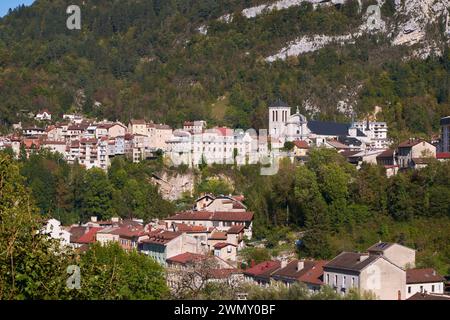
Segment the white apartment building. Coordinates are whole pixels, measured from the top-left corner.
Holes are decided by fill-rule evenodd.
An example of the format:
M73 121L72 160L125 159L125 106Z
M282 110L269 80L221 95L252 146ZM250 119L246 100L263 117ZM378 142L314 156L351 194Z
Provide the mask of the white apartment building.
M267 147L260 150L260 146L256 135L249 132L234 130L223 127L210 129L198 134L192 134L188 131L176 130L173 134L171 139L167 141L167 155L172 162L176 165L185 164L191 166L197 166L202 163L211 164L236 164L241 165L255 163L259 162L261 150L267 153Z
M388 127L386 122L371 122L367 121L367 122L362 121L360 122L355 122L354 125L357 129L361 130L366 136L370 138L370 142L367 148L374 149L385 149L389 147L390 142L387 135L388 133Z

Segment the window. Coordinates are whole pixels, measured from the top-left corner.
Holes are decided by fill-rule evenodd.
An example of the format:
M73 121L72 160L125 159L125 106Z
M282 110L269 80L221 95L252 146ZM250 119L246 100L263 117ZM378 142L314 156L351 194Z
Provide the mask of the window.
M334 285L337 286L338 281L338 277L336 274L334 280Z
M230 253L232 252L232 247L230 246L227 247L227 252Z
M422 294L423 290L423 286L420 286L420 291Z
M329 284L330 282L330 277L328 273L327 275L327 279L326 283Z
M351 283L353 288L355 285L355 277L352 277Z
M411 286L408 286L408 293L411 293Z
M343 276L342 281L342 287L345 288L346 286L346 276Z
M434 292L435 292L435 285L432 285L432 287L431 291Z

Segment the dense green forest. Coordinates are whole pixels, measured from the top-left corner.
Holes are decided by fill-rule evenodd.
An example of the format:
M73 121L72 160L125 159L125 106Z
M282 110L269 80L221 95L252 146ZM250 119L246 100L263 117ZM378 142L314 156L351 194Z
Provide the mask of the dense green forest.
M267 249L277 252L279 242L289 242L292 249L297 232L305 231L298 254L303 257L330 258L344 250L364 250L372 244L381 240L399 242L418 250L417 258L419 266L433 266L445 275L450 272L449 230L450 226L450 163L435 161L426 168L418 171L407 171L387 179L384 167L365 165L358 171L333 149L318 149L310 151L310 160L306 165L295 166L288 160L281 163L278 174L273 176L260 176L260 166L252 165L237 167L230 165L213 165L194 170L183 168L167 168L160 159L135 164L121 158L114 159L110 170L106 173L98 169L87 170L77 164L69 165L57 155L46 152L34 154L28 159L16 160L25 187L30 191L38 209L43 217L54 217L67 224L88 220L93 214L104 220L116 215L125 218L141 218L146 223L155 218L163 218L177 211L191 208L194 198L204 191L216 194L244 194L247 207L255 213L254 224L254 237L265 241ZM195 183L194 193L174 202L165 201L150 180L153 173L159 173L163 171L171 174L192 173ZM263 258L269 256L261 252Z
M8 155L0 154L0 300L16 299L20 300L29 299L37 300L46 299L90 299L94 300L111 299L162 299L168 297L168 291L162 267L149 257L133 252L126 252L118 244L114 244L105 246L95 245L85 253L80 254L62 249L59 243L48 239L47 235L40 233L43 221L42 217L24 178L20 173L20 164L13 161ZM82 276L80 286L83 290L70 289L65 283L69 276L66 270L71 265L79 266Z
M269 64L263 59L275 53L298 36L316 34L338 35L353 31L362 23L362 13L358 11L357 0L350 0L344 5L316 8L309 4L267 13L252 19L246 19L239 14L240 10L266 1L161 0L89 1L37 0L32 7L21 7L0 20L0 124L6 126L23 118L26 112L47 108L59 115L68 111L78 110L90 115L126 121L133 117L141 117L178 126L185 120L206 119L211 123L246 128L266 128L268 103L281 96L292 106L299 105L304 113L303 103L307 101L321 110L315 117L340 121L350 120L337 111L337 102L352 97L358 117L365 117L377 104L383 111L377 116L391 125L390 135L397 140L412 134L428 135L438 130L439 117L450 114L449 90L450 53L438 30L426 34L434 37L444 53L441 57L430 56L427 60L402 59L409 54L406 47L392 47L385 35L363 36L347 46L331 45L316 52ZM82 31L70 31L65 27L67 16L65 10L69 4L80 4L82 12ZM396 19L391 7L394 0L387 0L382 8L383 18L390 24ZM234 20L229 24L216 19L227 13L234 13ZM207 35L201 34L197 29L203 25L209 26ZM364 9L372 1L363 1Z

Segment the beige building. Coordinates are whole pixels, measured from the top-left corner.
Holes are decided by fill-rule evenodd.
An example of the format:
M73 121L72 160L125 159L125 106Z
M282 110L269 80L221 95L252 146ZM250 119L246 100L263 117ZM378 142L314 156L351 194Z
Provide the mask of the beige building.
M401 245L396 243L379 242L368 249L369 254L377 255L381 255L387 258L387 259L401 268L405 269L414 268L415 266L415 250Z
M382 255L371 255L364 253L343 252L328 263L324 265L324 284L334 288L335 291L342 294L347 294L351 289L356 290L362 293L372 293L377 299L386 300L403 300L406 296L406 272L401 268L387 259Z
M398 164L400 168L421 168L427 165L427 160L436 158L436 147L429 143L423 140L419 139L410 139L399 144L398 149L397 156L398 160Z
M133 134L148 135L147 124L145 120L131 120L128 126L128 130L130 134Z

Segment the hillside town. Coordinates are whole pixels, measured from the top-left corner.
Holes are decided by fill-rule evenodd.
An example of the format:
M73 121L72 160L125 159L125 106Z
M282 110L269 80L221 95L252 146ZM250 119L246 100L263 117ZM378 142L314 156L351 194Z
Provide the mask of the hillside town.
M124 156L135 163L161 155L173 166L185 165L195 167L203 164L232 164L241 165L261 163L265 164L277 162L282 158L290 158L292 162L303 163L308 160L309 149L320 147L334 149L358 168L364 163L383 165L388 176L394 175L401 169L419 169L425 167L431 160L446 161L450 160L450 116L440 119L441 136L428 141L412 137L392 147L393 143L388 137L388 127L385 122L363 121L353 121L349 124L313 120L309 120L297 110L291 116L291 107L279 99L268 107L268 130L236 130L225 127L207 128L206 121L185 121L182 129L174 129L167 125L144 120L132 120L126 125L118 121L98 121L76 114L64 114L61 119L55 119L48 110L42 110L34 116L34 126L22 127L22 123L14 124L12 133L0 137L0 150L10 148L17 157L29 155L40 150L47 150L60 153L68 163L78 163L88 169L96 167L107 171L113 157Z
M42 231L51 238L59 240L62 247L72 248L79 252L85 251L96 242L102 245L113 242L118 243L125 251L135 250L152 258L165 268L168 287L175 294L185 286L201 288L210 282L226 283L237 288L244 283L265 288L281 286L289 287L296 283L304 284L310 292L318 292L325 286L332 288L335 292L344 295L353 290L372 294L373 298L387 300L424 299L428 297L450 299L445 293L446 279L431 268L415 268L416 251L400 244L380 242L370 247L364 252L343 252L330 260L293 259L286 257L245 265L239 255L240 251L245 248L252 238L253 212L248 212L242 196L217 196L206 194L196 200L190 211L180 212L161 220L155 220L145 225L139 220L123 220L117 217L107 221L99 221L95 216L87 223L63 227L57 219L50 219ZM237 297L245 300L245 292Z

